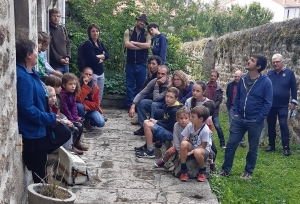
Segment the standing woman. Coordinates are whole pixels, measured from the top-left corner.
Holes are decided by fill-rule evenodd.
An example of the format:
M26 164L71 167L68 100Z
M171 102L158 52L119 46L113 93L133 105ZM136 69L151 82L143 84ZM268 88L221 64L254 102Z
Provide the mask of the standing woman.
M82 50L83 56L85 60L85 66L87 67L91 67L93 71L93 81L98 85L100 93L99 94L99 98L101 102L103 94L104 88L104 83L105 79L103 65L103 61L108 59L109 58L109 54L103 43L98 39L99 37L100 30L98 26L94 24L92 24L88 26L87 31L89 38L83 45Z
M22 134L23 142L23 160L28 169L32 171L34 183L38 183L42 181L38 177L45 179L45 170L47 159L47 150L50 150L51 148L46 137L46 127L55 124L56 120L56 115L53 113L48 113L46 100L48 100L48 92L44 84L40 80L37 72L34 67L37 64L38 56L36 45L31 40L25 39L21 39L16 42L16 54L17 86L17 97L18 119L18 123L19 133Z

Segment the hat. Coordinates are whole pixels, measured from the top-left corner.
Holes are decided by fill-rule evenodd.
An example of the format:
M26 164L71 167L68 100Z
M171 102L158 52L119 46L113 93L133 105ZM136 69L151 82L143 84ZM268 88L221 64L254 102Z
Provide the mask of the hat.
M135 19L138 20L142 20L146 22L146 25L148 25L148 22L146 14L141 14L141 16Z

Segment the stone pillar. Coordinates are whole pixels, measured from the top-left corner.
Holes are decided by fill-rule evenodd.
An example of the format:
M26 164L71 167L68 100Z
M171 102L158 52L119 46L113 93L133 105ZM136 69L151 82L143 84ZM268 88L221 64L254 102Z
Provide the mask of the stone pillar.
M0 1L0 82L0 101L1 107L0 116L1 120L0 127L0 145L1 143L0 153L1 157L0 162L0 179L1 177L0 187L1 191L0 196L0 203L24 203L25 187L23 183L23 167L22 162L21 147L15 145L20 143L20 137L18 133L17 116L16 79L15 42L15 31L14 0L6 0L4 1ZM18 18L27 18L23 14L17 13ZM17 6L20 6L19 1L18 2Z

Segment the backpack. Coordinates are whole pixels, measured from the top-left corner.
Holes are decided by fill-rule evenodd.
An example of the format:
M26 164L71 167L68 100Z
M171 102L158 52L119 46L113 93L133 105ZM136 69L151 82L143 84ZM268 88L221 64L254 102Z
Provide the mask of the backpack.
M91 43L90 40L87 40L83 42L78 46L77 61L76 63L79 71L82 72L85 67L85 61L83 55L82 49L85 42L87 41Z

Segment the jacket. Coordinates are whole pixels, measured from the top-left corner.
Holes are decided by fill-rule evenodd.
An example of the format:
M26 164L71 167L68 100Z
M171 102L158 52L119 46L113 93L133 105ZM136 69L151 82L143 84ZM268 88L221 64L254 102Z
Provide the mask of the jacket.
M261 124L267 116L272 105L273 95L273 90L271 80L265 75L260 75L254 83L247 94L246 88L245 81L246 74L244 74L238 83L236 96L234 102L234 107L233 109L234 115L238 115L239 118L244 119L251 120L255 120Z
M178 97L180 103L181 102L183 104L185 104L186 100L191 97L192 97L192 91L194 84L194 82L190 81L189 86L184 89L182 93L183 94Z
M99 55L103 54L103 50L104 52L105 60L109 59L109 52L101 41L97 40L97 43L99 47L96 46L94 41L90 38L89 40L85 41L82 47L82 54L84 59L85 65L92 68L94 74L98 75L102 75L104 71L103 66L103 62L101 63L99 63L100 59L95 55Z
M273 90L273 102L272 107L288 107L290 99L290 94L292 95L292 99L291 102L297 105L298 105L297 98L297 86L295 76L293 71L287 68L285 68L280 72L277 74L278 73L274 70L270 70L267 75L271 81L272 82Z
M232 104L232 99L233 93L235 82L236 81L231 81L233 82L228 83L226 91L227 100L226 105L229 110Z
M217 87L215 93L213 94L213 98L209 100L213 100L215 104L215 110L214 115L217 115L215 116L219 115L220 104L222 103L223 97L223 91L221 86L217 83ZM207 94L209 90L210 89L207 89ZM208 93L207 95L209 95Z
M141 92L136 95L133 101L133 104L137 104L139 101L143 99L151 93L153 93L153 98L151 99L155 102L160 102L164 101L166 92L167 90L170 79L170 78L163 84L159 86L155 86L157 79L158 78L151 80L147 85Z
M46 136L46 126L52 126L56 121L56 116L54 113L50 113L46 112L48 109L46 101L48 98L46 94L47 90L40 80L38 74L33 67L31 73L23 64L17 63L16 67L17 83L17 97L18 119L18 123L19 133L25 138L32 139L36 139L41 138Z
M167 50L168 46L168 41L166 35L162 33L160 33L160 34L156 36L152 39L152 43L153 47L152 50L152 54L155 55L160 56L162 63L160 64L164 65L166 61Z
M60 63L60 60L67 57L70 59L71 59L71 48L70 43L67 32L66 33L66 28L60 25L56 26L53 26L50 22L49 28L51 37L50 48L50 65L54 68L59 68L63 66L64 65Z
M60 93L62 101L62 106L63 114L72 122L79 122L80 120L78 116L77 104L76 103L76 98L73 93L68 92L63 88Z
M100 93L98 86L93 82L91 80L91 83L93 83L93 93L90 95L89 95L92 90L92 88L89 86L83 83L81 86L81 88L80 92L76 97L76 101L83 104L86 111L90 111L95 110L101 113L102 114L103 112L100 106L99 92Z
M169 107L166 104L164 110L164 115L162 120L158 120L156 124L173 133L174 124L176 123L176 114L177 110L181 108L184 105L178 101L176 101L174 105Z

